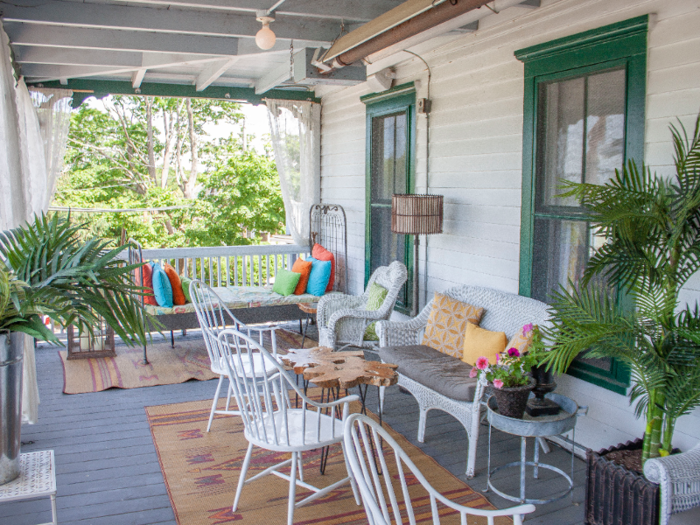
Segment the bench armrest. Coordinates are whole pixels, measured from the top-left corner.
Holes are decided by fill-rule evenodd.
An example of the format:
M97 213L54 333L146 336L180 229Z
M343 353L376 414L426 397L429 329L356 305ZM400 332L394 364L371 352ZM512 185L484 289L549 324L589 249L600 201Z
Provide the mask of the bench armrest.
M667 523L669 516L674 513L685 511L700 505L700 444L687 452L663 457L650 459L645 462L644 469L644 474L649 481L660 484L661 492L661 518L660 523Z
M420 344L419 338L420 334L425 328L432 306L432 300L420 313L418 316L407 321L379 321L376 326L376 331L379 337L380 343L380 347L391 346L400 346Z

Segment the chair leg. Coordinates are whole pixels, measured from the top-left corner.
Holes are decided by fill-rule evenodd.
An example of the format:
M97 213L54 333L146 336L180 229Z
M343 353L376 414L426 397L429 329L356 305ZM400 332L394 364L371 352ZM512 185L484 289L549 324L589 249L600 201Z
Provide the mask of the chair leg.
M296 477L298 465L298 455L294 452L292 455L292 463L290 473L290 486L289 491L288 512L288 516L287 525L293 525L293 518L295 506L296 486Z
M217 408L218 400L220 393L220 391L224 377L220 375L213 401L209 419L206 431L209 432L211 427L215 412Z
M303 457L302 452L298 452L299 458L298 468L299 472L299 477L300 481L304 481L303 468Z
M245 483L245 478L249 465L252 454L252 450L253 444L249 443L245 458L242 466L239 480L232 509L233 512L235 512L237 508L243 486Z
M233 389L231 384L229 380L229 382L227 395L226 410L227 411L231 410L230 409L230 403L232 395Z
M419 417L418 434L417 438L418 442L423 443L425 438L425 431L426 427L427 415L428 410L419 405Z
M468 423L469 428L468 432L468 452L466 473L466 477L472 479L475 474L475 465L479 433L479 411L472 413L470 420Z

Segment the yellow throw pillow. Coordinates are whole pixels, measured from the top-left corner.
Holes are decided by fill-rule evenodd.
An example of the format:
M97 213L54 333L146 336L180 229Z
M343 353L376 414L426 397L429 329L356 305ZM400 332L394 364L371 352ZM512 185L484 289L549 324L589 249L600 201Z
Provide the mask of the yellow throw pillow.
M507 337L504 332L500 332L490 331L469 323L464 338L463 353L461 360L470 365L475 366L477 360L480 356L484 356L488 358L490 364L496 365L496 355L502 353L506 349Z
M477 307L461 302L439 293L435 293L432 308L427 323L423 338L421 343L448 355L458 358L462 357L463 352L464 336L468 323L478 325L484 312L483 308Z
M522 327L511 339L507 344L506 349L515 348L519 351L521 355L529 350L532 343L532 336L534 327L531 323Z

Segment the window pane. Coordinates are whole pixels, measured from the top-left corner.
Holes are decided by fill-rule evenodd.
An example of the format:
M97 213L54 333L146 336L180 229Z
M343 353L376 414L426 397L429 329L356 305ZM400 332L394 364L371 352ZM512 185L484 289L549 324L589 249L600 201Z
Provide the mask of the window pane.
M370 274L380 266L387 265L396 260L405 262L405 251L406 235L399 235L391 232L391 206L378 205L371 208L371 227L372 237L370 259ZM405 285L398 299L401 304L406 304L405 289Z
M538 138L544 149L538 156L539 202L545 206L579 206L577 200L573 198L562 199L555 196L561 192L558 187L563 179L580 182L582 178L583 169L585 78L578 78L570 80L541 85L540 92L542 102L538 125Z
M406 117L405 113L395 115L376 117L372 119L372 202L390 203L392 194L406 192Z
M585 181L594 184L603 184L614 175L615 170L622 167L624 156L625 132L625 91L626 87L625 70L620 69L590 76L588 80L587 99L587 132Z

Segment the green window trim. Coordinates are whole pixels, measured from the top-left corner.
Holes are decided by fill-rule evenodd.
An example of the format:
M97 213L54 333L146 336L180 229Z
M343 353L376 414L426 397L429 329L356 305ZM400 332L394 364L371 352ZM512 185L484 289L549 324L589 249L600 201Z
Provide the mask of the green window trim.
M406 193L413 193L415 189L416 115L415 101L416 97L415 86L413 82L408 82L383 92L366 94L359 99L366 105L366 181L365 186L366 194L365 249L365 287L369 280L371 272L370 262L371 248L371 192L372 175L371 171L372 147L372 118L405 111L407 118L407 128L409 136L407 143L407 186ZM407 235L404 258L408 271L409 278L406 284L406 290L412 290L413 282L413 237ZM398 302L395 309L401 313L409 314L411 310L411 293L406 293L407 300L405 304Z
M536 171L538 87L541 83L576 77L613 68L625 68L627 81L626 90L626 117L624 163L633 158L638 163L643 161L645 118L646 74L648 15L635 18L516 51L515 57L524 63L523 159L519 293L528 297L532 295L532 279L533 275ZM613 360L609 373L580 361L569 369L569 374L620 394L626 394L630 383L630 372L623 364ZM537 217L547 215L538 212Z

